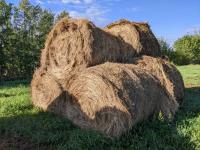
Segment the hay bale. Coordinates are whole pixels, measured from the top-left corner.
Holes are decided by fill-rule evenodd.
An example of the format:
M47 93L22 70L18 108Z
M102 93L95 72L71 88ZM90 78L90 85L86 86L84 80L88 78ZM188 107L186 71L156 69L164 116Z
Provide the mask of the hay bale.
M127 20L122 19L107 26L104 30L116 36L117 36L129 44L136 50L138 56L139 55L160 56L161 56L161 53L160 46L156 38L151 30L149 25L147 23L143 23L131 22Z
M42 109L45 111L48 111L53 112L57 114L62 114L64 109L64 104L66 97L66 92L64 92L62 88L54 79L54 78L45 71L41 69L37 69L34 74L33 77L31 84L31 91L32 101L33 105Z
M148 24L137 23L133 23L128 21L121 21L108 26L105 30L103 30L95 26L94 24L87 20L79 19L73 19L65 18L58 22L49 34L45 44L45 48L42 52L41 61L41 66L47 69L50 74L54 75L57 79L66 80L78 70L92 66L98 65L108 61L110 62L127 63L132 63L133 58L144 54L154 56L160 56L160 48L157 40L150 29Z
M134 62L139 68L144 69L148 71L155 76L159 80L163 88L166 89L166 94L167 92L168 96L174 99L180 103L182 102L184 95L184 83L181 75L177 68L172 64L168 61L164 60L160 58L155 58L147 56L143 56L139 58L135 58L135 60Z
M46 41L45 48L42 52L41 61L41 66L47 69L49 73L53 75L58 79L63 79L70 78L71 75L78 70L82 70L84 68L97 65L103 63L107 61L116 62L130 62L135 55L135 51L132 46L119 39L119 38L109 33L108 33L97 27L92 23L87 20L77 19L73 19L65 18L58 22L55 26L50 33Z
M81 127L86 128L92 128L99 131L111 136L117 136L121 135L124 131L129 130L132 126L141 121L146 119L150 116L155 113L162 112L165 118L168 118L170 115L173 116L178 106L177 102L167 96L165 92L160 86L159 80L145 70L141 69L134 65L128 64L105 63L105 64L92 67L88 68L83 71L78 73L72 77L69 83L65 87L72 98L70 102L67 102L65 111L65 116L71 120L76 124Z
M80 127L87 128L92 128L111 136L118 136L140 121L145 120L150 116L161 111L166 119L173 116L179 105L176 100L180 101L183 95L182 86L182 79L175 67L171 65L166 61L156 58L146 56L138 59L133 59L137 56L144 54L155 56L160 56L160 51L159 46L152 32L147 24L130 23L126 21L122 21L109 26L104 30L100 29L90 22L86 20L81 20L64 18L56 24L48 36L43 50L41 56L41 68L35 71L31 85L32 101L35 106L54 113L67 117ZM134 64L121 64L123 63L136 63ZM111 63L101 64L108 61Z

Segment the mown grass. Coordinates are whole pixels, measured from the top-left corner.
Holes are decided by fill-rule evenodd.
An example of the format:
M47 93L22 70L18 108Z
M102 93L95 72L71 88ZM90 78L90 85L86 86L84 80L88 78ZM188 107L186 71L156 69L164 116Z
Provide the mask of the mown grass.
M139 124L130 131L119 138L112 139L104 136L94 131L81 129L75 126L69 121L50 113L47 113L35 108L31 105L30 98L29 86L28 82L23 81L7 82L0 86L0 139L2 136L9 137L22 137L34 143L32 149L59 149L64 150L69 149L78 150L109 149L113 150L130 149L139 149L143 150L147 149L158 150L177 150L175 149L187 150L200 149L200 65L189 65L187 66L182 66L178 67L182 74L186 85L188 86L185 90L185 96L184 101L177 114L173 122L168 123L156 117Z
M188 65L186 66L178 66L178 68L181 72L183 76L184 81L186 86L200 86L200 65Z

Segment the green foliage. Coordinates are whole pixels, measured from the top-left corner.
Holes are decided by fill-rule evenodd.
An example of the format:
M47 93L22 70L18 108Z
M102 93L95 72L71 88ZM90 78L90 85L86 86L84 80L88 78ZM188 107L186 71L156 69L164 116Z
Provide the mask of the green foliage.
M174 52L172 47L170 47L170 46L165 39L161 38L157 40L159 41L157 42L159 42L162 54L162 55L167 56L170 60L171 61L175 60L174 59L174 55L175 57Z
M174 43L173 48L165 41L167 40L161 39L163 38L159 39L158 40L161 47L162 55L164 55L168 57L172 62L178 65L185 65L193 63L194 64L200 64L200 34L195 34L193 35L187 35L179 39Z
M165 39L161 38L162 39L158 39L161 49L162 55L165 56L166 56L170 59L168 60L176 64L181 64L176 62L178 61L176 60L180 60L180 56L178 56L176 52L174 50L167 42Z
M200 65L187 65L183 66L178 66L179 71L180 70L183 75L184 82L186 86L199 86L200 84Z
M159 40L158 38L159 45L160 43L161 50L163 55L168 55L172 50L173 52L173 50L164 38L160 38Z
M0 147L1 145L1 136L6 137L22 137L30 142L31 148L24 148L27 149L42 149L42 145L47 147L43 149L52 149L65 150L71 149L80 150L86 149L91 150L95 149L115 150L131 149L136 150L169 150L173 149L190 150L199 150L200 148L200 95L199 91L200 89L200 65L191 65L187 66L182 66L178 67L182 74L186 85L185 96L184 100L173 122L169 123L163 121L156 117L154 117L148 121L141 123L136 126L129 132L128 132L121 137L112 139L90 130L81 129L75 126L68 120L49 113L44 112L32 106L30 99L29 88L28 83L24 81L22 82L17 81L13 82L6 82L2 85L0 85ZM16 143L10 143L14 147ZM19 147L15 149L20 149Z
M10 3L9 5L3 0L1 0L0 3L0 78L4 72L5 67L6 69L7 53L8 55L7 49L9 49L11 47L10 42L10 38L9 38L12 34L11 23L11 19L12 13L11 15L12 6Z
M34 69L38 66L40 51L44 46L45 40L47 35L55 22L55 18L53 13L47 10L43 9L37 5L35 6L31 4L29 0L21 0L18 6L14 6L10 4L7 4L4 0L0 0L0 80L5 78L9 78L30 77L32 74ZM65 11L59 15L59 19L60 18L69 14Z
M193 63L196 64L200 64L200 35L187 35L181 38L176 41L175 40L174 46L173 46L177 56L177 59L175 63L182 65Z
M65 11L62 11L56 18L56 22L57 22L61 19L65 17L70 18L69 13Z

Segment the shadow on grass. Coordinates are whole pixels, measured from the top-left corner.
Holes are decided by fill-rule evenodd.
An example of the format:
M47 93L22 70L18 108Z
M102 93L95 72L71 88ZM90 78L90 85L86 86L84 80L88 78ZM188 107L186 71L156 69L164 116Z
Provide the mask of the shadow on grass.
M14 94L12 94L0 93L0 97L11 97L16 95Z
M187 106L187 109L191 110L189 111L195 111L193 110L195 106L195 110L200 107L200 86L196 86L198 87L194 87L186 88L186 99L185 103L186 105L191 104L189 108ZM197 113L200 113L200 109L198 109ZM186 107L185 105L184 107ZM191 109L192 107L192 110Z
M17 80L15 81L1 81L0 84L0 89L6 88L10 88L10 87L14 88L20 86L28 86L26 85L30 84L30 80Z
M196 117L199 115L200 115L200 86L195 86L197 87L189 87L185 89L185 95L184 100L181 106L180 107L179 111L177 115L177 119L178 119L177 121L185 120L186 118L188 119Z
M28 147L23 147L14 143L13 144L14 149L81 149L143 149L150 149L154 150L159 149L174 149L191 150L195 149L196 145L191 141L190 137L180 134L177 130L177 125L182 124L186 119L195 117L200 114L200 87L194 87L190 88L187 88L185 92L185 98L183 103L174 121L170 124L158 119L152 119L139 124L130 131L119 138L112 139L104 136L94 131L90 130L81 129L75 126L69 121L52 114L51 113L39 112L36 114L26 114L17 116L0 118L0 136L11 137L16 136L24 139L25 143L33 143L31 144L24 144ZM28 110L34 109L32 107L22 108Z

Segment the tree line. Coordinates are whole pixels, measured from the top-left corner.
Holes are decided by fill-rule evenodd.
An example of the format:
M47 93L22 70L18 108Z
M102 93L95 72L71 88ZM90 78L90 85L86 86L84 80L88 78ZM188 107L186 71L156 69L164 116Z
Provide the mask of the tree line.
M197 32L193 34L189 34L182 37L175 41L172 47L168 44L166 40L162 39L162 38L158 40L160 44L162 52L162 54L168 56L169 60L175 64L178 65L198 64L200 64L200 32Z
M4 0L0 0L0 80L4 78L25 78L31 76L31 75L38 64L40 55L40 51L44 46L45 39L48 33L51 29L53 25L59 20L64 17L69 17L68 13L64 11L60 13L60 14L56 16L51 11L42 8L38 5L32 5L29 0L21 0L17 7L12 4L8 3Z
M34 70L38 65L39 60L40 56L40 51L44 46L45 40L48 33L51 29L54 24L59 20L64 17L69 17L69 15L65 10L58 15L53 14L51 11L42 8L38 5L32 5L29 0L21 0L18 6L5 2L5 0L0 0L0 80L4 79L8 79L23 78L31 77ZM179 39L174 43L173 47L170 47L168 43L164 39L159 39L163 55L167 55L171 61L178 65L182 65L192 63L200 63L200 34L198 33L193 35L187 35Z

